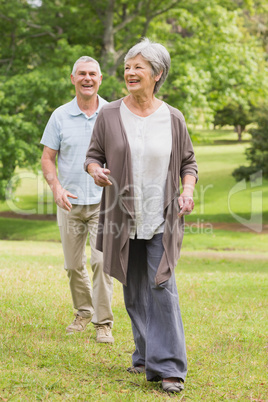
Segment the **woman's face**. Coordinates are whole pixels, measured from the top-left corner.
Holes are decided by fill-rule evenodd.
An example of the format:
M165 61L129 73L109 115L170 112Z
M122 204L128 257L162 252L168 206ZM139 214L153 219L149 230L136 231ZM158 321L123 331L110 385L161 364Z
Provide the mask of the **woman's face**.
M151 64L147 61L139 54L135 57L128 60L125 64L125 68L124 77L127 89L130 93L137 94L143 93L153 94L154 87L156 82L161 78L161 74L157 76L153 76Z

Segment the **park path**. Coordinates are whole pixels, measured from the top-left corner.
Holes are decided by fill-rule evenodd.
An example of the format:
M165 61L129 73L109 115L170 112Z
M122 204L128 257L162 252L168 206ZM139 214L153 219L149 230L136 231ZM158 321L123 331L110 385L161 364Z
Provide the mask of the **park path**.
M198 226L197 227L205 228L204 229L210 225L212 225L213 229L232 231L239 232L248 232L255 233L268 234L268 224L264 224L263 223L261 232L256 231L258 230L251 229L246 226L239 223L231 222L202 222L201 223L196 225ZM187 220L186 226L189 225L189 226L197 224L195 222L188 222ZM254 228L254 225L252 225L252 228ZM258 229L258 227L255 228Z
M268 261L268 253L262 252L257 254L243 251L238 252L229 248L228 249L220 250L215 249L207 250L194 250L188 251L182 248L181 256L189 256L199 258L209 258L233 260L235 259L246 260L257 260ZM241 232L247 232L256 233L256 232L239 223L215 222L211 223L202 221L201 223L187 221L185 231L195 233L199 230L203 233L207 233L214 229L230 231ZM45 215L47 214L40 215L18 214L14 212L10 211L0 212L0 217L11 218L15 219L35 220L52 221L56 221L56 215ZM262 226L262 230L259 234L268 234L268 224Z
M230 251L230 249L221 251L213 250L195 250L187 251L182 248L181 255L183 257L190 257L215 259L226 260L232 260L261 261L268 261L268 251L267 253L261 252L256 253L254 252L251 253L244 250L240 252Z
M204 231L210 227L214 229L231 231L244 232L248 232L257 233L257 232L239 223L217 222L205 222L201 221L200 223L196 222L190 222L186 221L186 227L199 228L203 229ZM11 218L31 220L37 220L56 221L56 215L52 214L49 215L45 214L38 214L40 215L32 214L19 214L15 212L11 211L4 211L0 213L0 217ZM268 234L268 224L264 224L262 228L261 234Z

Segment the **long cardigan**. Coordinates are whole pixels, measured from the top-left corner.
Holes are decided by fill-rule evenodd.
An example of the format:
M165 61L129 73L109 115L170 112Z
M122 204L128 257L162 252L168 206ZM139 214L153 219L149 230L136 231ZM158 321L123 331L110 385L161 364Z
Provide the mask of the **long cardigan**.
M86 154L86 160L84 166L85 172L89 163L96 163L103 167L104 163L111 173L110 178L113 184L104 188L101 203L101 208L96 246L98 250L103 251L104 265L104 272L114 277L126 286L129 250L129 238L130 228L134 223L135 216L133 182L131 158L131 153L125 129L120 114L120 106L123 98L102 107L95 124L90 144ZM180 255L184 229L184 218L178 218L177 214L179 213L178 199L180 192L180 179L189 174L197 178L197 166L190 137L187 130L184 118L181 112L167 104L171 114L172 142L172 148L165 189L163 214L165 221L165 226L163 236L163 243L164 251L155 279L155 283L159 284L169 279Z

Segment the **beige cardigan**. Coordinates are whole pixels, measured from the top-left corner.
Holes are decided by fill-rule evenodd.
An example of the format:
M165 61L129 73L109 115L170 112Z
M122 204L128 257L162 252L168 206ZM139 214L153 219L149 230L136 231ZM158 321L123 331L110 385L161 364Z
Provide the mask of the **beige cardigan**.
M97 243L97 249L103 251L104 263L104 271L126 285L129 248L129 230L135 216L133 197L133 183L131 161L131 154L126 134L120 114L120 106L123 98L102 107L95 124L90 144L86 154L86 160L84 165L85 171L89 163L98 163L102 168L104 163L111 172L110 179L114 185L105 187L102 196ZM172 140L172 149L166 183L164 209L165 227L163 237L164 252L154 281L159 284L169 279L179 257L183 237L184 225L184 218L178 218L178 199L181 179L187 174L194 176L198 179L196 163L192 145L183 116L179 110L167 105L171 114Z

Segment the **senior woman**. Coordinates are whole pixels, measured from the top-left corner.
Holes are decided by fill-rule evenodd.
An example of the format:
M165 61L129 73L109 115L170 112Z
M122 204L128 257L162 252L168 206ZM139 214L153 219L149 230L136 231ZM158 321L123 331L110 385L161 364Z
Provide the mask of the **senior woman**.
M129 94L122 99L112 102L102 108L96 121L90 145L86 155L85 169L94 179L97 185L104 187L101 208L97 246L104 254L104 271L123 283L125 305L131 319L135 348L132 358L132 367L127 368L130 373L145 373L148 381L162 381L162 388L168 392L180 392L184 387L187 368L185 341L174 272L179 256L183 235L184 214L190 214L194 206L193 192L197 177L197 167L191 142L182 113L154 96L167 77L170 65L170 56L165 47L158 43L153 43L146 38L130 49L125 57L125 82ZM183 190L180 196L180 178L182 183Z

